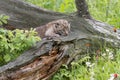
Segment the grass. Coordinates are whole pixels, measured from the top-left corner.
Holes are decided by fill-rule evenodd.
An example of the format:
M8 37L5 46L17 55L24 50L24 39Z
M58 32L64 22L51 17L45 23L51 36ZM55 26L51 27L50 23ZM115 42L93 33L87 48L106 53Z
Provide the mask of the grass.
M65 13L69 13L75 11L76 9L75 8L75 4L74 6L73 0L24 0L26 1L41 7L44 8L51 10Z
M54 76L52 79L53 80L107 80L109 79L111 74L120 74L120 50L117 50L116 54L118 55L112 56L115 54L112 49L106 49L106 51L98 53L101 55L97 56L94 56L94 59L92 60L91 61L89 56L87 56L77 61L71 63L71 67L68 68L68 67L64 65ZM118 79L119 80L120 80L119 76ZM83 64L84 63L86 64Z
M92 16L96 19L110 24L117 28L120 28L120 17L119 19L120 13L120 8L119 10L120 6L120 0L93 0L95 1L91 0L87 0L89 6L89 10ZM51 10L65 13L70 13L76 11L76 6L75 8L74 0L24 0L26 1L34 4L41 7Z
M118 28L120 28L120 17L119 19L120 13L120 9L119 11L120 4L120 0L93 0L95 1L91 0L87 0L89 7L90 12L93 17L98 20L100 20L104 22L108 23Z
M53 76L52 80L110 80L111 76L109 75L114 74L120 74L120 49L115 53L113 49L107 49L106 47L106 51L100 51L99 55L95 55L93 59L91 61L89 56L87 56L77 61L71 63L71 67L69 67L65 65ZM120 8L120 0L87 0L89 8L89 10L92 16L97 20L99 20L107 23L112 25L117 28L120 28ZM50 10L66 13L70 13L76 11L75 4L74 5L74 0L24 0L39 6L46 8ZM119 76L118 75L118 80L120 80ZM83 66L83 62L85 63ZM93 53L95 54L97 53Z

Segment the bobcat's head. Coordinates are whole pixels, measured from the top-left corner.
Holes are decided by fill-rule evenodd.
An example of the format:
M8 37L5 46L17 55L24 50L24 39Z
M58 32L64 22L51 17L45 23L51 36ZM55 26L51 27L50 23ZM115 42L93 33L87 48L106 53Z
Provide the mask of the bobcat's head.
M54 23L54 32L59 35L62 36L67 36L69 34L70 30L70 23L68 23L68 21L63 19L59 19L61 20L58 20L52 23Z

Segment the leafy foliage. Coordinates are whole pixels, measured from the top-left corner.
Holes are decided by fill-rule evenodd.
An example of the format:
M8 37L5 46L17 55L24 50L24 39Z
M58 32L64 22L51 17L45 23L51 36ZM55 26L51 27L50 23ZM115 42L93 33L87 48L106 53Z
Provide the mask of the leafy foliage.
M0 26L4 24L7 24L7 20L9 19L9 16L2 14L0 16Z
M74 3L74 1L72 0L24 0L26 1L34 4L38 6L40 6L47 9L55 11L62 12L69 13L76 10Z
M35 35L37 34L34 29L28 30L30 31L26 30L21 30L17 29L13 31L2 29L4 28L0 28L0 66L5 64L10 61L13 60L17 57L24 51L28 49L32 46L35 45L36 42L40 40L41 39L37 36ZM7 20L9 19L9 16L3 14L1 15L0 16L0 26L4 24L7 24Z
M88 56L81 59L77 61L71 63L71 67L69 68L68 66L64 65L63 66L53 77L52 80L107 80L109 79L111 74L115 73L120 74L120 59L119 54L120 56L120 50L117 50L117 54L116 52L117 55L113 57L112 55L116 54L114 53L113 52L113 51L109 49L109 51L106 50L105 52L100 52L101 55L97 56L99 57L94 56L94 60L90 60L90 57ZM118 80L120 79L120 77L118 77Z
M32 46L35 45L36 42L40 40L40 38L34 35L38 34L32 29L30 31L26 30L19 30L17 29L13 31L2 29L0 29L0 65L2 65L14 59L19 56L22 52L28 49Z

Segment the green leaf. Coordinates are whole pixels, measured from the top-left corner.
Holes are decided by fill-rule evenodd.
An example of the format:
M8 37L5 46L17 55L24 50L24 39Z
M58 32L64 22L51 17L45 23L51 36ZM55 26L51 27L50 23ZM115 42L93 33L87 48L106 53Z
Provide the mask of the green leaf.
M9 54L6 54L4 57L5 61L7 62L11 60L11 58Z
M5 24L7 24L7 20L3 19L2 22Z
M9 20L9 16L4 16L3 19L7 20L8 18Z
M3 25L3 24L0 20L0 26Z

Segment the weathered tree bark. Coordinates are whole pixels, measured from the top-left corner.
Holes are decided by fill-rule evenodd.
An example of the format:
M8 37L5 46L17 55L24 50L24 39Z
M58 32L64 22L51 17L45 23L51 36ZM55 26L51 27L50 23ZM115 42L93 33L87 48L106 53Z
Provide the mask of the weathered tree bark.
M68 64L75 58L79 58L83 56L87 53L92 51L92 52L97 50L101 48L99 47L103 47L105 46L101 44L103 44L107 45L104 47L120 48L120 43L119 41L120 37L118 33L113 31L113 27L102 22L97 21L92 19L91 18L86 6L87 6L85 1L83 0L76 0L76 6L78 10L77 13L80 15L68 15L56 12L49 11L35 6L31 4L26 3L21 0L0 0L0 14L5 14L10 16L10 18L7 24L15 28L28 28L32 27L34 28L41 25L48 23L50 21L60 19L64 19L68 20L71 24L71 32L68 36L59 38L59 39L46 40L38 42L37 45L25 52L19 57L14 61L7 64L1 67L0 68L0 80L34 80L49 79L60 67L63 63ZM79 3L83 2L83 4ZM82 16L85 15L86 17ZM84 9L85 6L85 11Z
M91 19L90 12L89 14L88 8L88 4L87 6L86 0L75 0L77 11L77 15L80 17L87 18Z

